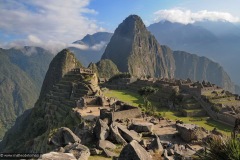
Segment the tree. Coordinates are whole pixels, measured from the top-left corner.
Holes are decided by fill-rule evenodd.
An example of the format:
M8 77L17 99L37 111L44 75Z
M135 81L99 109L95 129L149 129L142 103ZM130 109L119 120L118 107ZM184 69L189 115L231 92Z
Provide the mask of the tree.
M148 99L149 96L156 93L158 90L158 88L156 88L149 86L145 86L147 87L142 87L142 88L138 90L138 93L143 97L145 108L146 106L146 111L152 110L150 111L154 112L155 108Z

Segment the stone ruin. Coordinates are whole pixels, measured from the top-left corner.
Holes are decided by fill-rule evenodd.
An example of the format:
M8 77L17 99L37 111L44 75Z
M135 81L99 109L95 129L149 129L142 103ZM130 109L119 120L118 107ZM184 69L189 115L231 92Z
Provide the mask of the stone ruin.
M75 68L71 70L73 73L78 74L92 74L93 76L94 73L91 69L87 68Z
M191 124L183 124L177 123L176 125L176 129L177 129L182 139L187 142L195 141L199 141L206 137L208 135L208 131L202 127L197 126L199 125Z
M76 105L79 109L83 109L89 106L103 107L108 106L110 107L111 106L117 101L117 99L112 97L108 98L104 96L100 95L102 96L85 96L78 98L80 99L76 101Z
M109 110L105 109L101 109L100 112L100 118L103 119L107 118L108 119L111 121L119 120L121 119L134 118L138 118L142 116L142 114L141 110L137 107L132 106L125 103L121 101L116 101L115 103L111 105L111 109Z

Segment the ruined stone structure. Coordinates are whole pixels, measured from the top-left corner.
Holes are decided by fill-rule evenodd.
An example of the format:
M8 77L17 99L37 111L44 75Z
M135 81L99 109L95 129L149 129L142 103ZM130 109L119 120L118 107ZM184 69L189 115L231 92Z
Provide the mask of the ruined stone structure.
M177 123L176 126L177 129L180 134L181 137L184 141L189 142L193 141L193 140L197 141L202 139L206 137L208 133L207 134L207 130L206 130L202 127L200 127L194 124L183 124Z
M100 110L100 118L103 119L107 118L108 119L111 121L114 121L118 119L121 120L119 119L136 118L141 117L142 114L140 109L137 107L132 106L124 103L125 102L117 101L116 103L112 105L112 109L111 110L103 109Z
M91 75L95 73L90 69L88 68L75 68L71 70L73 71L72 72L76 74L91 74Z
M197 81L199 82L193 82L189 79L185 80L178 80L178 84L181 90L185 92L193 95L197 97L201 97L203 95L207 95L205 94L211 93L215 91L216 92L222 92L223 90L223 89L219 87L214 84L212 84L209 82L204 82L206 81L201 82Z

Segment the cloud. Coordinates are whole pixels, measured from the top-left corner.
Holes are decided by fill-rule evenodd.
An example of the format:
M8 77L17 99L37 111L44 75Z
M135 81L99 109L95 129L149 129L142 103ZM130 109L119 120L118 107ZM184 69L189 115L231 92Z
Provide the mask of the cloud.
M45 0L26 0L22 1L16 0L0 0L0 13L1 17L0 30L0 35L2 31L3 34L12 37L18 37L18 39L14 38L7 43L0 45L3 46L11 46L15 44L18 45L22 44L26 45L30 45L34 44L38 46L51 46L51 44L60 44L65 45L74 41L80 39L87 34L91 34L100 31L104 31L104 29L98 26L98 22L95 20L87 17L88 14L94 15L99 13L92 9L88 8L90 0L51 0L53 1Z
M33 43L39 44L43 42L37 37L33 35L29 35L28 37L29 41L31 41Z
M209 20L210 21L226 21L234 23L239 22L240 22L240 19L237 17L235 17L229 13L225 12L221 12L211 11L204 10L196 12L193 12L189 10L179 9L171 9L169 10L160 10L154 13L155 17L154 22L158 22L162 20L167 20L172 22L176 22L185 24L192 23L199 21Z
M102 50L101 49L108 44L106 43L108 42L103 41L102 41L98 44L96 44L89 48L96 51Z

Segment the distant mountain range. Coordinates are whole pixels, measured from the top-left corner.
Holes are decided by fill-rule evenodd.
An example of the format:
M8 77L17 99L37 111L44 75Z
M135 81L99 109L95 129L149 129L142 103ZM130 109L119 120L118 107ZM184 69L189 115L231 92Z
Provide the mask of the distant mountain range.
M91 62L95 63L99 61L100 60L103 53L113 34L112 33L104 32L98 32L92 35L87 35L81 40L79 40L72 43L75 44L80 44L86 47L86 49L83 49L75 47L70 47L68 48L72 51L85 67L87 67Z
M207 21L199 22L192 24L188 24L174 23L167 21L161 21L161 22L150 25L147 29L154 35L156 39L161 45L165 45L169 46L173 50L180 51L184 51L198 55L199 57L203 56L206 57L212 61L220 64L228 74L229 75L234 83L238 85L240 84L240 77L238 73L240 54L240 31L240 27L228 22L217 22ZM113 33L102 32L91 35L88 35L81 40L74 42L77 43L84 44L88 44L88 46L93 46L98 44L102 41L106 42L103 48L99 50L92 51L92 49L79 50L78 48L72 49L76 54L79 60L83 61L83 65L87 67L90 62L94 62L96 63L104 52L108 42L109 42ZM194 80L201 80L204 78L194 78ZM104 37L98 36L102 34L108 35ZM239 88L237 85L235 88ZM92 55L96 55L93 57Z
M224 68L236 84L240 84L240 76L238 73L238 69L240 66L239 60L240 58L240 28L232 23L226 22L213 22L207 21L184 25L179 23L174 23L167 21L161 21L163 22L156 23L149 26L148 29L156 38L160 44L168 45L170 47L174 50L181 50L196 54L200 56L205 56L216 62L220 63Z

